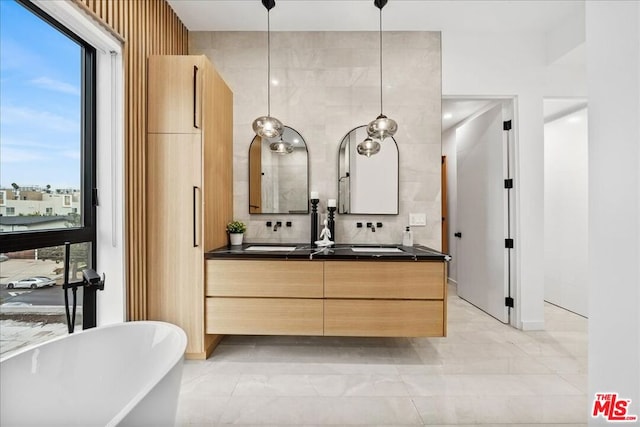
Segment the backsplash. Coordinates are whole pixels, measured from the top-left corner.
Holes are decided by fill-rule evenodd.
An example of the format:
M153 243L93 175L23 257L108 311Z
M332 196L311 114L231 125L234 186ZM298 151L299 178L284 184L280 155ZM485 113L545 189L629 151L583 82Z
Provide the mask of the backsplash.
M309 153L310 191L319 191L321 219L325 219L327 198L337 199L337 164L339 143L347 132L374 119L380 112L379 38L377 32L271 32L271 78L279 83L271 86L271 113L285 124L297 130L305 138ZM440 32L384 32L384 113L398 122L399 129L395 137L399 150L399 215L336 215L336 240L340 243L401 243L403 229L409 222L409 213L426 213L427 225L423 227L412 227L415 243L439 249L441 242L441 38ZM248 160L249 147L254 135L251 125L254 119L267 112L267 49L265 32L190 32L190 54L206 54L234 92L234 218L247 222L246 240L250 242L307 242L310 238L310 215L249 215ZM282 221L283 226L276 231L266 225L267 221ZM367 222L384 224L374 232L365 227ZM356 227L357 221L366 224L361 228ZM283 225L288 221L292 222L291 228Z

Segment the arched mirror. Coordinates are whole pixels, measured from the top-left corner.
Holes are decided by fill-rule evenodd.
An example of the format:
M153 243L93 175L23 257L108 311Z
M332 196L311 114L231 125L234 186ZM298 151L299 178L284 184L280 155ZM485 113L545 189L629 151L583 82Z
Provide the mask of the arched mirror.
M285 125L282 139L278 138L269 139L256 136L251 143L249 151L249 214L309 214L308 196L309 192L308 177L308 153L305 141L297 131Z
M381 147L379 152L368 157L357 153L357 146L367 137L366 126L363 125L354 129L347 133L340 143L338 157L338 214L398 214L399 199L398 194L399 166L399 155L397 143L393 137L387 138L380 143Z

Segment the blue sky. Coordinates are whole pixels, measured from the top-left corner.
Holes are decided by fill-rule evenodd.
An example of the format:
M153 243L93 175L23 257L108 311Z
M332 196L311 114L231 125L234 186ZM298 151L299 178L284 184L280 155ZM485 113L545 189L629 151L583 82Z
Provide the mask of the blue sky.
M76 43L25 8L13 0L0 0L0 187L10 187L14 181L21 186L35 185L44 186L48 184L55 188L80 188L80 81L81 49Z

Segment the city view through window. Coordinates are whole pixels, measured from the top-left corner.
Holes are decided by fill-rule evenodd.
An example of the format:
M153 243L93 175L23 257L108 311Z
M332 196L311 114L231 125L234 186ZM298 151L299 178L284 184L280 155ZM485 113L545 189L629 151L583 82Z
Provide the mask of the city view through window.
M64 292L61 285L64 281L64 248L60 245L7 252L5 236L27 235L50 230L75 229L83 227L83 93L83 46L18 1L0 1L0 233L4 241L0 253L0 313L2 340L0 355L26 344L12 334L25 321L33 327L27 344L67 332L64 308ZM76 280L83 268L91 267L91 242L72 244L70 262L70 280ZM82 324L81 306L75 324ZM77 294L78 307L82 305L82 291Z

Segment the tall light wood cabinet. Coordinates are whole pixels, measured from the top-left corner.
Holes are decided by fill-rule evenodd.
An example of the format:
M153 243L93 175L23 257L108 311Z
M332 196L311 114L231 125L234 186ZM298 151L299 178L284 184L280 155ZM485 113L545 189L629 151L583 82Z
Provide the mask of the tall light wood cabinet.
M188 336L186 358L206 359L222 336L205 334L205 296L204 253L228 243L225 227L233 216L232 146L233 106L232 93L206 56L184 56L150 56L148 66L147 184L146 192L147 210L147 301L149 319L171 322L183 328Z

